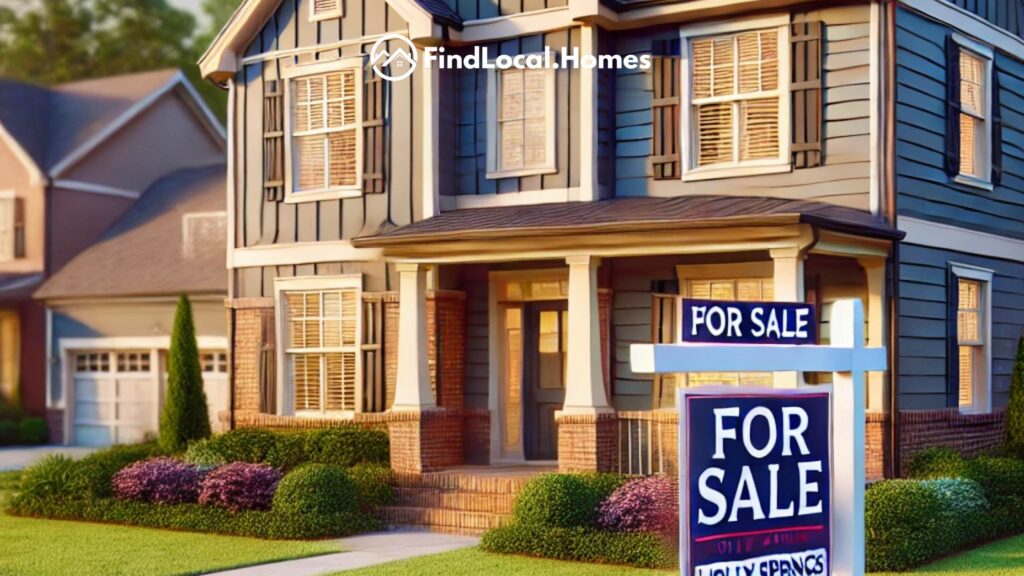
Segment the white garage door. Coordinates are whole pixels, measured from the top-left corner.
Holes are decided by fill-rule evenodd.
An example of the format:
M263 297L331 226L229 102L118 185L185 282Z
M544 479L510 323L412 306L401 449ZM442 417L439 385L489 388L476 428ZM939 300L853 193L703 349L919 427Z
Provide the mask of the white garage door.
M151 364L152 360L150 351L91 351L74 353L73 369L74 405L72 442L79 445L98 446L141 441L146 433L157 431L159 400L159 382Z

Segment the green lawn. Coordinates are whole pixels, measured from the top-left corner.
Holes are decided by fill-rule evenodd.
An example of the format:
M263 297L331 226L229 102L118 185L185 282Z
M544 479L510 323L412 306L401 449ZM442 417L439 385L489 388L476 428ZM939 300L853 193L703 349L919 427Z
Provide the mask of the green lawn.
M337 576L409 576L416 575L475 576L486 574L498 574L505 576L657 576L679 574L676 570L667 571L623 568L619 566L610 566L556 561L514 556L497 555L471 548L457 551L394 562L373 567L339 573Z
M217 570L309 556L340 551L337 544L329 542L275 541L236 537L189 533L101 524L34 519L9 516L0 512L0 571L3 576L47 576L55 574L73 574L83 576L132 575L163 576L199 574ZM9 488L13 474L0 473L0 501L3 496L3 487Z
M918 576L935 576L956 574L967 576L1019 576L1024 573L1024 534L1011 538L1005 539L951 558L946 559L918 569L910 573ZM896 574L886 574L876 573L871 576L896 576Z

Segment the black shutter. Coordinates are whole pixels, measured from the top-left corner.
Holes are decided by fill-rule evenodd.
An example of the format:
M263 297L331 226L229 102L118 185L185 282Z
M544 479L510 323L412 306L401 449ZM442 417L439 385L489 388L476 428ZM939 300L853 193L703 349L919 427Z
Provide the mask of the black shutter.
M657 180L680 178L679 130L680 126L680 39L654 41L652 48L653 99L652 104L652 125L653 129L652 150L650 161L652 177Z
M991 180L993 185L997 185L1001 184L1003 169L1002 163L1003 159L1003 149L1002 136L1003 124L1002 111L1000 101L1000 95L1001 89L999 79L999 72L993 62L992 83L992 96L991 100L992 112L992 138L991 161L992 165Z
M946 329L947 391L947 407L957 407L959 403L959 353L958 328L959 280L950 267L947 272L947 324Z
M268 201L279 201L284 199L284 109L283 90L284 80L266 80L264 86L263 113L263 181L265 196Z
M953 39L952 35L947 35L946 40L946 85L947 91L945 157L945 170L950 177L960 174L960 115L961 111L960 88L960 47Z
M791 22L790 38L791 78L792 134L791 153L794 168L807 168L823 165L822 127L823 106L822 87L823 69L822 46L822 23L818 21Z
M386 125L385 118L387 106L387 83L368 67L363 71L364 79L363 125L364 134L363 185L363 193L386 193L386 170L387 166Z

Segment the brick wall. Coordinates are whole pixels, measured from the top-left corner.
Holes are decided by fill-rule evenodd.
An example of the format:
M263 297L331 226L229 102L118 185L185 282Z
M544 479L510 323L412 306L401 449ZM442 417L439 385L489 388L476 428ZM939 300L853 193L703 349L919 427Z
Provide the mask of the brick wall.
M432 378L439 378L441 383L438 405L448 408L463 409L464 374L466 357L466 293L453 291L439 291L428 295L428 321L430 352L430 358L433 363ZM440 341L439 347L436 340Z
M45 416L47 426L49 442L53 444L64 444L64 409L55 409L47 408ZM69 438L69 441L73 441L75 438Z
M999 410L989 414L962 414L956 409L928 411L901 411L899 421L901 470L906 470L906 466L913 454L930 447L947 446L955 449L965 455L971 456L999 446L1003 442L1005 421L1005 410Z
M230 353L230 369L234 379L234 407L237 412L259 412L261 408L260 385L260 359L266 349L272 350L274 339L274 318L273 299L267 298L226 299L229 317L229 328L232 332L234 348ZM234 319L233 325L231 321L232 315ZM269 375L272 379L277 375Z
M618 417L613 413L593 415L562 415L557 417L559 470L564 471L616 471L618 466Z
M485 409L463 410L463 440L464 462L467 464L486 465L490 463L490 436L491 426L490 411Z
M385 415L387 418L391 449L391 466L394 470L402 472L423 472L461 465L463 461L463 432L461 411L441 408L419 412L398 412Z
M889 475L887 464L888 441L890 424L888 416L883 413L868 413L866 419L865 437L866 459L866 478L870 481L882 480Z

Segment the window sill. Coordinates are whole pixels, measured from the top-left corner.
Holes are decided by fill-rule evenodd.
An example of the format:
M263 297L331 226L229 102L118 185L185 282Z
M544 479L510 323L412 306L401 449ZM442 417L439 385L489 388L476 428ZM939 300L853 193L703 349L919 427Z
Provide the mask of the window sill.
M991 192L994 190L994 186L991 182L974 176L963 174L959 174L953 178L954 182L967 186Z
M775 162L746 165L739 165L724 167L710 167L687 170L682 177L683 182L753 176L792 172L792 165L787 161L775 161Z
M558 171L557 167L551 166L544 166L546 167L519 169L517 170L491 171L486 172L486 179L498 179L516 177L521 177L539 175L547 175L557 173Z
M359 197L363 195L361 187L356 187L334 188L326 190L302 192L288 192L284 200L285 203L292 204L317 201L334 200Z
M355 420L355 411L333 411L329 412L307 411L297 411L290 415L296 418L328 420Z

